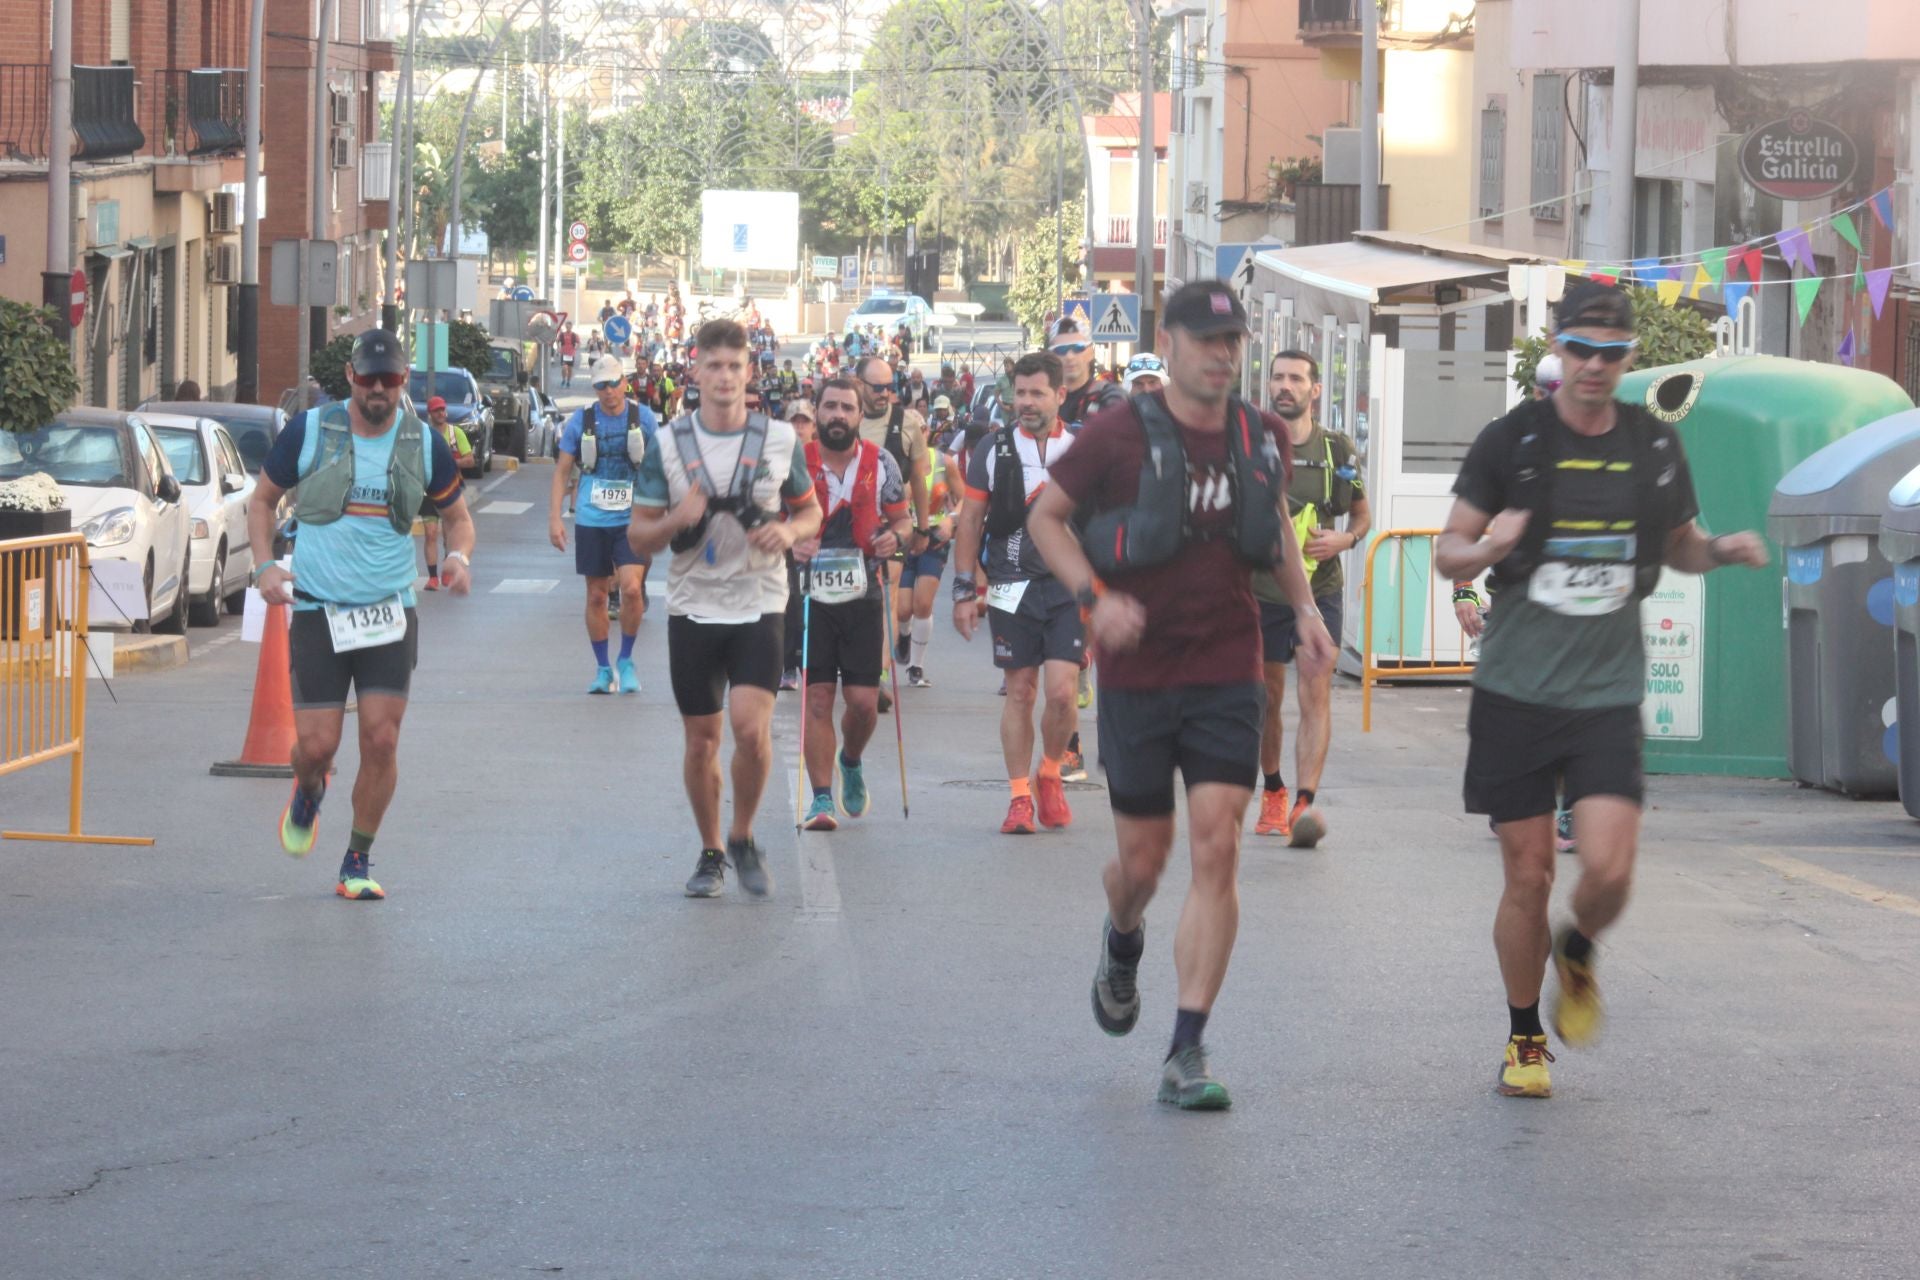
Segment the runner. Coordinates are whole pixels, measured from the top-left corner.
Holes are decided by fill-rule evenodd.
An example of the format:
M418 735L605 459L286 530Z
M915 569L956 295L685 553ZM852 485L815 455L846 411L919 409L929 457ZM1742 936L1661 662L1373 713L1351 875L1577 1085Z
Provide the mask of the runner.
M926 550L930 534L927 478L933 471L924 418L900 401L892 368L880 355L868 355L855 362L854 373L861 383L863 410L861 438L881 446L893 457L907 483L915 520L904 551L907 556L917 556ZM890 589L898 583L898 565L885 564L881 569ZM891 699L885 688L880 689L879 706L883 714L890 710Z
M803 657L804 602L799 567L793 553L789 551L786 556L789 591L783 630L784 659L779 689L782 693L800 688L800 668ZM796 437L803 446L811 444L817 437L812 406L807 401L798 401L788 407L786 417L795 430Z
M448 420L446 399L434 395L427 402L429 424L447 443L458 467L464 468L472 462L471 446L465 431ZM429 495L421 504L418 517L422 528L427 577L424 589L437 592L441 586L437 553L441 523L437 505Z
M933 419L927 427L935 467L923 483L928 487L929 541L926 550L903 559L895 601L896 617L894 662L907 668L908 684L916 689L933 687L925 667L933 632L933 616L939 584L951 552L954 537L953 500L964 491L963 467L952 436L952 406L945 396L934 401Z
M557 339L557 343L562 365L562 388L572 386L574 367L580 344L580 340L570 319L563 327Z
M1766 567L1767 545L1751 531L1711 537L1700 528L1692 478L1677 434L1644 408L1613 399L1637 344L1632 304L1624 292L1590 281L1571 286L1557 307L1555 344L1566 378L1551 398L1529 401L1485 428L1469 452L1455 484L1456 501L1435 549L1435 570L1461 580L1492 569L1496 585L1474 678L1464 790L1467 812L1488 815L1498 824L1505 883L1493 930L1511 1026L1496 1089L1507 1096L1550 1097L1547 1042L1538 1003L1550 954L1559 980L1550 1020L1564 1045L1588 1045L1602 1029L1603 1009L1596 978L1596 940L1624 910L1634 867L1643 796L1641 712L1646 667L1638 604L1655 588L1663 565L1698 575L1727 564ZM1550 933L1548 907L1555 872L1554 821L1557 779L1573 812L1582 875L1571 896L1572 920Z
M1068 453L1075 439L1059 416L1064 397L1061 361L1048 352L1025 355L1014 367L1015 422L978 445L969 462L957 540L958 560L952 591L954 625L969 642L978 625L977 582L972 572L985 538L989 619L995 665L1007 673L1000 734L1012 797L1001 834L1033 834L1035 825L1062 829L1073 821L1063 788L1062 767L1076 726L1075 683L1085 651L1081 611L1072 593L1055 575L1026 527L1033 502L1047 488L1048 468ZM1042 757L1037 776L1033 775L1033 711L1044 673Z
M1313 415L1322 390L1318 363L1306 352L1288 349L1269 358L1268 404L1287 426L1291 459L1288 505L1319 614L1337 650L1341 640L1344 588L1341 556L1360 545L1370 528L1370 510L1355 465L1355 447L1347 435L1322 429ZM1291 810L1281 770L1287 673L1298 642L1293 609L1272 573L1255 573L1252 587L1259 604L1263 639L1266 704L1260 755L1264 786L1255 834L1288 838L1293 847L1314 848L1326 833L1326 821L1315 804L1330 745L1332 669L1296 682L1300 721L1295 744L1298 792ZM1346 515L1347 529L1335 530L1333 520Z
M1094 376L1095 361L1091 338L1073 316L1069 315L1055 321L1049 328L1049 350L1062 360L1067 393L1062 415L1070 431L1077 432L1085 422L1100 411L1127 402L1127 393L1117 383ZM1091 657L1090 653L1083 662L1076 682L1077 704L1083 710L1092 706L1093 688L1089 668ZM1076 732L1070 745L1069 778L1074 781L1086 776L1079 736Z
M836 747L833 714L836 682L846 700L838 760L841 783L840 808L851 818L863 817L870 804L861 761L878 719L877 694L882 672L884 588L877 569L899 549L910 527L910 507L897 463L879 447L858 437L862 403L857 381L847 378L829 381L822 393L817 441L804 447L808 466L824 521L818 535L794 545L794 559L803 567L810 596L805 617L807 655L805 764L813 799L803 824L808 831L831 831L837 827L832 786Z
M1134 355L1128 363L1123 385L1128 394L1150 394L1162 390L1165 384L1165 365L1158 356L1148 351Z
M771 721L781 670L787 586L785 554L795 543L818 533L822 519L801 447L790 424L747 413L747 334L736 321L716 319L698 330L699 407L661 431L640 470L629 537L635 551L646 557L672 546L668 586L670 672L685 737L683 776L703 845L686 891L689 897L718 897L730 860L746 893L763 897L771 891L771 877L751 831L772 762ZM720 750L725 710L735 745L731 767L735 803L730 830L722 846Z
M1334 660L1333 644L1317 618L1291 524L1281 515L1285 486L1284 424L1233 397L1247 331L1245 313L1229 285L1199 280L1169 296L1163 311L1167 389L1097 415L1053 472L1029 519L1032 534L1066 590L1091 609L1090 630L1100 654L1099 737L1120 852L1104 873L1109 910L1093 986L1093 1016L1105 1032L1124 1036L1139 1018L1137 968L1144 949L1144 917L1175 842L1175 769L1186 787L1192 881L1174 939L1178 1005L1158 1097L1185 1110L1228 1107L1228 1091L1211 1075L1201 1037L1224 978L1238 927L1237 870L1240 834L1255 784L1262 708L1259 616L1249 583L1252 568L1274 567L1300 615L1298 659L1304 676L1316 676ZM1077 538L1076 507L1091 517ZM1096 600L1096 568L1107 585Z
M292 605L289 644L296 741L293 752L294 787L279 824L282 848L299 858L312 851L327 778L339 745L349 691L357 701L359 763L352 793L352 823L335 893L350 900L382 900L385 891L370 877L370 851L397 783L397 745L418 650L411 527L416 512L431 499L444 522L448 550L442 580L457 596L468 593L475 530L463 497L461 476L445 439L399 408L409 372L405 354L394 335L374 328L357 337L349 363L350 399L297 415L281 430L263 464L247 513L256 584L268 603ZM290 573L272 558L277 504L291 490L299 529Z
M636 476L642 461L650 452L658 424L651 410L627 395L627 384L619 358L607 355L596 362L590 374L598 403L576 410L561 429L550 493L549 540L556 550L565 551L568 544L561 503L577 466L584 480L575 517L575 570L586 581L586 628L597 669L589 694L638 693L642 685L631 656L645 608L645 581L651 557L636 554L625 534L634 500ZM610 590L619 590L620 647L617 660L609 654Z

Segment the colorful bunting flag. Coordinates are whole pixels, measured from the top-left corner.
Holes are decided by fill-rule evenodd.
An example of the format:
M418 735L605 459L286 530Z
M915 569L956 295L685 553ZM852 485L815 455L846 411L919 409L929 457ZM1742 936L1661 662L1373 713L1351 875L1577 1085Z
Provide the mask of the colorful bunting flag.
M1789 266L1803 265L1810 274L1817 270L1809 235L1805 227L1794 227L1781 232L1776 240Z
M1880 268L1866 273L1868 290L1875 318L1880 319L1889 290L1892 273L1892 268Z
M1561 266L1571 275L1584 276L1588 274L1589 263L1585 260L1562 260Z
M1804 325L1824 282L1820 277L1804 277L1794 281L1794 291L1800 325Z
M1714 282L1705 267L1696 265L1694 277L1688 292L1689 297L1696 300L1700 298L1702 290Z
M1722 296L1728 315L1735 315L1742 301L1753 288L1750 284L1728 280L1722 287Z
M1746 270L1750 280L1756 284L1763 281L1764 262L1763 251L1757 247L1749 247L1741 250L1738 256Z
M1836 350L1836 355L1842 363L1849 367L1854 366L1855 346L1855 335L1854 330L1850 325L1848 331Z
M1660 279L1654 286L1658 297L1663 306L1673 307L1683 292L1683 285L1677 280Z
M1594 281L1610 287L1617 285L1619 280L1618 275L1611 269L1594 271L1591 277Z
M1708 275L1713 284L1718 285L1724 279L1729 251L1724 248L1713 248L1703 252L1701 256L1701 265Z
M1863 267L1857 263L1853 283L1853 289L1856 296L1867 288L1867 284Z
M1877 218L1883 227L1891 230L1893 214L1892 191L1890 187L1877 193L1871 198L1870 204Z
M1832 229L1858 253L1862 251L1862 243L1850 214L1843 211L1833 216L1831 223Z

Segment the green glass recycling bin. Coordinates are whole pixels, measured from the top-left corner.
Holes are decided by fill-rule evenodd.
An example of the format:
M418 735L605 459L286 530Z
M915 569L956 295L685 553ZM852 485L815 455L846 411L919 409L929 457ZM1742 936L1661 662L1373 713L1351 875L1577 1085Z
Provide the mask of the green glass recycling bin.
M1649 669L1643 712L1647 772L1789 778L1782 554L1776 545L1773 565L1763 572L1729 567L1703 577L1666 571L1656 592L1641 606ZM1785 474L1817 451L1859 428L1914 406L1899 386L1877 373L1767 356L1713 358L1629 373L1617 391L1621 399L1644 405L1675 427L1686 451L1701 509L1701 522L1710 532L1764 531L1774 490Z

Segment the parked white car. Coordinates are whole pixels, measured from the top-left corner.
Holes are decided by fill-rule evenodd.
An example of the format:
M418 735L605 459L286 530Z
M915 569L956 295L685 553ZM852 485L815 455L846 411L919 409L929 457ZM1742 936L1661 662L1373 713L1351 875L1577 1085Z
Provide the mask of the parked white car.
M247 505L257 485L228 429L208 418L150 412L141 415L156 437L180 486L190 523L190 622L200 626L216 626L223 603L230 613L240 613L254 563L247 527Z
M142 566L148 618L89 617L91 628L185 631L190 549L189 523L181 487L152 431L140 415L81 407L62 414L50 424L31 431L0 434L0 480L41 471L51 475L67 494L74 529L87 537L92 561L121 560Z

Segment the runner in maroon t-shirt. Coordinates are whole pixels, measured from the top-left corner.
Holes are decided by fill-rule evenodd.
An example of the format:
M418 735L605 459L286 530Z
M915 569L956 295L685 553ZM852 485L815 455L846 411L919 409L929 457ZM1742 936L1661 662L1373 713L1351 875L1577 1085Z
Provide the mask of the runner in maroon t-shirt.
M1277 578L1299 615L1298 664L1303 676L1331 666L1335 649L1313 601L1284 499L1285 425L1233 398L1247 327L1243 308L1225 283L1200 280L1170 296L1164 314L1168 387L1157 396L1179 426L1188 470L1186 542L1172 558L1158 565L1116 573L1096 601L1094 573L1071 526L1078 509L1096 513L1134 506L1147 447L1144 429L1132 404L1097 413L1057 463L1029 514L1028 532L1054 574L1091 612L1089 628L1099 672L1098 734L1120 851L1104 874L1110 910L1093 987L1095 1021L1113 1036L1130 1032L1140 1012L1136 973L1144 947L1143 916L1171 852L1175 831L1175 768L1187 787L1193 882L1174 942L1180 993L1172 1042L1158 1096L1187 1110L1229 1106L1227 1091L1210 1074L1201 1040L1207 1016L1224 979L1238 925L1237 864L1244 815L1256 784L1264 705L1259 617L1250 586L1250 565L1235 548L1235 502L1252 496L1234 483L1227 430L1248 430L1249 454L1270 457L1279 482L1268 491L1281 516Z

